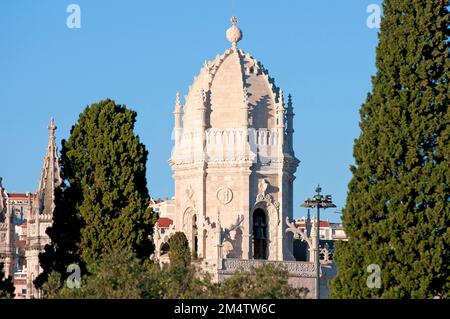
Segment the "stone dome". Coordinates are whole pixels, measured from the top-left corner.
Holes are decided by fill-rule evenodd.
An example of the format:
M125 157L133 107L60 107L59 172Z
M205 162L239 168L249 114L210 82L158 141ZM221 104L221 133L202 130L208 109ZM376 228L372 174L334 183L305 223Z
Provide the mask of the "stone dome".
M275 128L277 124L276 117L278 107L283 104L283 100L281 90L275 86L274 80L270 78L268 72L263 65L249 54L234 45L241 36L241 31L235 33L233 26L237 28L234 22L232 27L227 32L227 37L233 45L221 55L217 55L213 61L206 62L194 80L193 84L189 86L189 91L185 97L184 116L184 129L194 129L202 124L202 117L205 116L205 128L217 128L222 129L243 127L243 121L248 121L248 127L258 128Z

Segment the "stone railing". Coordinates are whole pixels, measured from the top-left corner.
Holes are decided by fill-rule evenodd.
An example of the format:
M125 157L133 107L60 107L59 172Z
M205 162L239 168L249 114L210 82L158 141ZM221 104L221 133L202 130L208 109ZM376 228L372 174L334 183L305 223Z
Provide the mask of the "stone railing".
M174 134L175 138L175 145L172 152L172 160L176 163L193 163L199 161L235 161L251 159L256 162L256 153L258 153L259 159L265 162L278 158L281 145L279 133L276 129L268 129L262 128L257 130L252 128L238 128L220 129L210 128L203 132L201 130L191 131L184 131L181 129Z
M222 264L222 269L218 271L224 274L230 274L236 271L241 269L245 271L250 271L251 267L259 267L265 264L271 264L275 266L282 266L289 272L291 276L300 277L310 277L308 278L316 277L316 267L314 263L307 262L293 261L280 261L258 260L250 260L234 259L228 258L230 259L223 259Z

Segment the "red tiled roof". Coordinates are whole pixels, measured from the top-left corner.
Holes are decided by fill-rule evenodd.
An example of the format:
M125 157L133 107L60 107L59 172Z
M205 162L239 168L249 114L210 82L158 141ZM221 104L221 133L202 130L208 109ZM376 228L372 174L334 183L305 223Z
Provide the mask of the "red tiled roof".
M320 221L320 227L330 227L329 222L327 221ZM306 223L304 222L298 222L296 223L297 227L306 227Z
M27 194L25 193L8 193L8 197L11 198L27 198Z
M328 221L320 221L320 227L329 227L330 226Z
M169 218L165 217L160 217L157 222L159 227L162 228L168 228L172 223L173 225L173 220Z

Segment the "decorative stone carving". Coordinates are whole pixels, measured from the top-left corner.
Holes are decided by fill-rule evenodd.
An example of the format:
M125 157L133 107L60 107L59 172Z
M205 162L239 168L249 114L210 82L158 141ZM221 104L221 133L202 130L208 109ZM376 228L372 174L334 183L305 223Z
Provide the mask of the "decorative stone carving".
M259 191L258 195L263 195L261 196L265 197L267 188L268 188L268 184L265 179L261 178L263 179L259 179L258 184L258 191Z
M287 269L291 276L312 278L316 276L316 264L308 262L288 261L280 261L258 260L227 259L223 259L223 273L232 273L237 270L241 269L245 271L250 271L252 267L259 267L265 264L272 264L277 266L281 266Z
M232 190L228 187L224 186L226 187L222 187L217 190L216 196L218 200L221 204L225 205L231 202L233 198L233 194Z
M244 217L243 215L239 215L235 223L233 224L228 228L223 229L222 236L222 242L228 239L229 239L230 235L231 232L241 227L243 220L244 222Z
M286 224L288 227L286 230L286 232L291 232L294 234L298 235L301 240L306 242L307 243L309 248L313 247L312 246L311 239L307 236L305 232L304 232L300 229L292 222L290 222L289 217L286 217Z
M266 210L269 215L270 222L273 226L280 224L279 211L280 203L274 199L271 195L266 193L269 185L265 179L259 179L258 184L258 195L256 196L255 209L259 206L261 206L266 209Z
M332 262L329 249L327 244L326 247L322 248L320 248L320 254L323 255L323 260L321 260L321 263L326 264L331 264Z
M186 189L186 193L187 199L191 201L193 197L194 191L192 187L192 185L189 185Z
M269 185L265 179L259 179L258 184L258 189L259 193L256 197L256 203L261 202L266 202L269 204L273 205L276 209L278 212L279 206L279 202L274 199L271 195L266 193L267 191L268 185Z

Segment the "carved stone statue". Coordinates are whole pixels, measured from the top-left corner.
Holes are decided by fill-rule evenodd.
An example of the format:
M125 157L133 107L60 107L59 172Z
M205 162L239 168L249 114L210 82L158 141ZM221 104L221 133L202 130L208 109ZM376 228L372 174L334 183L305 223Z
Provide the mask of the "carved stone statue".
M266 193L268 187L268 184L265 179L259 179L258 186L258 195L262 195L263 197L267 194Z

